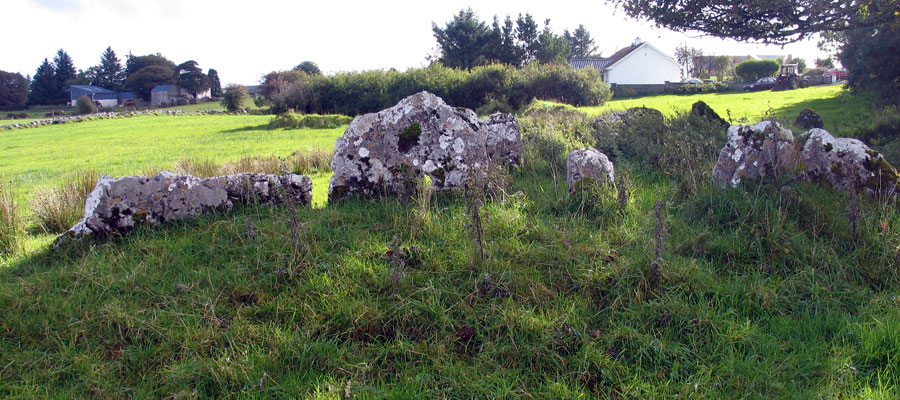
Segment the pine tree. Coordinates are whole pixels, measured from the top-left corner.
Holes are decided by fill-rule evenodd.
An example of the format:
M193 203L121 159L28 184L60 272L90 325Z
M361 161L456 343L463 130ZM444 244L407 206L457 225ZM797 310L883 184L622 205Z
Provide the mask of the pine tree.
M222 96L222 90L221 83L216 70L214 69L209 69L207 75L209 79L211 92L211 96L215 98Z
M30 85L30 90L27 102L31 105L47 105L56 104L59 96L59 86L53 65L45 58L44 62L38 67L36 72Z
M77 78L77 73L72 59L63 49L59 49L54 61L54 66L55 76L57 83L57 91L55 97L55 103L65 103L69 101L69 96L66 90L68 85L68 81Z
M102 55L100 64L94 67L96 74L93 78L92 84L98 86L117 91L121 91L124 84L124 68L111 47L107 47Z
M584 25L579 25L572 34L567 29L563 35L568 42L571 50L571 57L581 58L594 57L597 50L597 47Z

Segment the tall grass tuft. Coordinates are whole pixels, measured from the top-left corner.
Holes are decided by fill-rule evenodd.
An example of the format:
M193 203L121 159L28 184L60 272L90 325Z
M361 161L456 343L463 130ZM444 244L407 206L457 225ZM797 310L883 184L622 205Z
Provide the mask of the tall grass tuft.
M83 217L84 204L88 194L93 190L97 183L98 173L91 171L79 171L67 177L62 185L39 189L31 200L30 205L38 224L43 231L49 233L63 233Z
M333 156L333 151L318 149L310 149L304 152L298 151L293 153L287 160L288 168L292 173L309 174L319 172L331 172L331 163Z
M19 234L21 230L21 220L17 205L9 192L1 182L0 184L0 254L14 253L18 245Z
M175 166L175 173L183 175L191 175L204 178L222 175L222 167L211 160L203 160L192 158L186 158L178 161Z

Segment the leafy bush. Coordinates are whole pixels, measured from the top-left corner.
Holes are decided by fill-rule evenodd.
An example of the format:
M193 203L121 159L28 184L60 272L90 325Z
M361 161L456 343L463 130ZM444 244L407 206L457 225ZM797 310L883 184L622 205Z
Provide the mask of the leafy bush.
M98 178L97 173L81 171L67 177L62 185L39 189L30 202L30 207L41 228L48 233L60 233L64 232L82 218L87 195L93 190L96 185Z
M733 90L728 83L721 82L712 82L708 83L686 84L677 88L675 92L679 94L686 94L709 93L725 92Z
M770 60L749 60L739 63L735 68L735 72L744 82L751 82L763 77L769 77L774 75L779 71L780 67L776 61Z
M76 100L76 106L80 114L91 114L96 112L97 108L95 104L91 98L87 95L83 95Z
M236 112L244 108L249 98L249 95L247 91L242 85L232 84L225 87L223 94L223 99L221 102L228 112Z
M302 128L325 129L331 129L340 127L349 124L353 118L342 115L321 115L313 114L305 115L299 114L291 110L278 115L269 123L268 129L293 129Z
M0 185L0 255L13 252L16 248L18 244L18 240L21 229L21 221L17 205L9 192L1 182Z
M590 69L574 69L566 65L552 65L534 64L518 69L503 65L487 65L468 70L451 69L436 63L426 68L412 69L402 73L394 70L342 73L329 77L307 74L300 71L273 72L267 75L260 91L275 113L283 113L292 110L308 114L333 114L356 115L380 110L392 106L405 97L424 90L443 98L449 105L475 109L487 106L484 111L493 110L518 109L535 99L555 100L575 105L600 105L611 97L609 86L601 81L598 71Z
M175 102L177 106L184 106L189 104L189 102L187 99L180 97L178 98L177 98Z

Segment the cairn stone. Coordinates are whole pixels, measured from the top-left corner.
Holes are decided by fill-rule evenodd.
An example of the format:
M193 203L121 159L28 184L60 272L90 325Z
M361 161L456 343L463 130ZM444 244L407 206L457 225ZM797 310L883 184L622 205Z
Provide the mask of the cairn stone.
M643 107L634 107L627 110L605 113L593 119L591 123L596 126L610 126L618 124L631 125L641 121L652 121L661 126L664 122L664 118L661 112L654 109Z
M797 158L793 143L793 134L775 121L764 121L753 125L746 126L740 125L733 125L728 128L728 142L721 151L713 171L713 181L720 184L736 186L744 180L758 180L775 177L780 173L789 171L796 162Z
M573 193L581 187L588 183L595 184L600 187L607 182L614 182L614 167L612 163L605 154L593 148L578 148L569 154L566 162L568 193Z
M354 119L341 138L337 139L331 167L334 173L329 185L329 200L334 201L353 196L379 197L385 195L411 196L414 192L417 178L428 174L436 191L447 190L463 186L485 171L494 162L511 166L521 165L522 145L517 121L510 114L495 114L481 121L474 112L467 109L450 107L440 98L428 92L420 92L404 99L394 106L376 113L367 114Z
M836 138L823 129L812 129L800 136L805 140L799 159L802 179L813 182L823 182L838 190L850 191L855 190L872 195L892 197L896 195L900 178L896 169L888 163L880 153L871 149L858 139L848 138Z
M84 217L57 240L57 244L68 238L78 238L94 234L103 236L115 233L125 233L140 224L156 225L162 223L179 220L219 210L228 210L236 203L292 202L307 205L311 200L312 183L309 177L293 174L280 176L268 174L244 173L203 179L188 175L178 175L164 171L152 177L137 176L114 179L109 176L102 176L86 200Z
M812 129L822 129L824 126L821 116L810 108L804 108L799 114L794 124L807 130Z

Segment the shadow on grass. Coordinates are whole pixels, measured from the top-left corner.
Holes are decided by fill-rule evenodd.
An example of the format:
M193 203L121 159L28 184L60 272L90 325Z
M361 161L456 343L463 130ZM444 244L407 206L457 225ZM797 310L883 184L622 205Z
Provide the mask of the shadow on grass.
M873 106L877 105L877 99L868 95L854 95L843 91L837 96L829 98L810 99L782 107L774 110L777 116L784 119L788 124L792 125L802 109L809 108L821 115L824 124L824 128L836 136L848 136L854 128L871 115Z
M218 133L236 133L254 131L268 131L268 123L263 124L246 126L238 128L228 129L220 131Z

